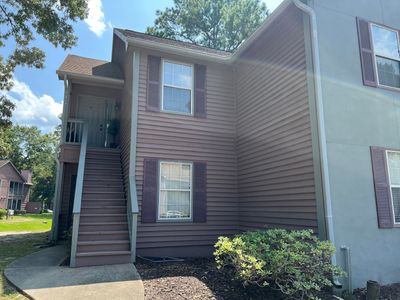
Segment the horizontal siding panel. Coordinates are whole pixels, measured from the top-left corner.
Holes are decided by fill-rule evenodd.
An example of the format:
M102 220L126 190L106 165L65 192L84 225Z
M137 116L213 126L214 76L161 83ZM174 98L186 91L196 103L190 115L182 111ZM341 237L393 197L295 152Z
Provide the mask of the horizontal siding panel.
M139 205L141 209L143 176L143 159L148 158L155 158L169 160L196 161L207 161L207 222L202 224L187 222L161 222L150 224L142 224L139 216L137 249L212 245L220 235L231 235L238 232L238 226L237 171L235 145L236 141L235 114L235 100L231 68L212 64L207 65L207 82L206 86L207 106L207 119L200 119L190 116L160 112L150 112L146 110L147 51L143 50L141 55L139 89L139 106L137 146L136 182ZM163 57L163 53L151 53Z
M317 223L313 159L306 70L303 24L302 14L291 6L283 17L272 23L270 29L261 36L242 56L237 67L236 85L237 91L237 158L239 195L240 229L244 230L277 227L291 229L311 228L315 230ZM267 43L273 39L274 43Z

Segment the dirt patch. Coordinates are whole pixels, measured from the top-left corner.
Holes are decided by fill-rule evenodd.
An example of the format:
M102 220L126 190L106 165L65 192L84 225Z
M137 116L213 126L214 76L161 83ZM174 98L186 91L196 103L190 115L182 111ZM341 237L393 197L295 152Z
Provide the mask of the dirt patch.
M385 300L396 300L400 299L400 283L396 283L391 285L381 286L380 293L380 298L378 299ZM354 299L361 300L366 300L366 289L356 289L353 294L354 295Z
M231 280L229 276L216 268L213 258L203 258L199 259L188 259L183 262L169 263L153 263L139 259L135 265L143 281L146 300L177 300L190 299L197 300L201 299L216 300L277 300L281 299L278 293L268 288L261 288L254 286L246 288L241 283ZM326 296L321 299L332 299L332 296Z

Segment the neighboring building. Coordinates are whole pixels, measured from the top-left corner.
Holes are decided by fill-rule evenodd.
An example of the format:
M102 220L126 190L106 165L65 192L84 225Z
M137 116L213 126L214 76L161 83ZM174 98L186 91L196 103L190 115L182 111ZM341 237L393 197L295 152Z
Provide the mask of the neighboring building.
M312 229L323 239L330 239L338 249L333 261L352 275L340 280L345 287L362 287L370 279L385 283L399 281L400 271L395 262L399 260L400 186L400 87L399 20L400 4L397 0L338 1L320 0L308 1L286 0L233 54L120 29L114 30L111 62L69 55L56 73L65 84L62 138L54 219L53 238L73 225L71 264L76 266L134 261L136 254L151 256L194 256L210 254L217 237L260 228ZM115 119L119 120L119 134L111 130Z
M25 170L19 172L10 160L0 160L0 209L24 210L26 205L29 200L29 191L32 184L32 175L31 171Z

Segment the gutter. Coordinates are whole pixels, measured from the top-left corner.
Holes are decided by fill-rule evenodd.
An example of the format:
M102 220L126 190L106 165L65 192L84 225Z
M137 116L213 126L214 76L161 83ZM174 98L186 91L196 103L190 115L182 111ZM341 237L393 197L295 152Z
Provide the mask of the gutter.
M111 85L122 88L124 85L124 81L123 79L119 79L107 77L92 75L79 74L77 73L65 72L57 70L56 73L58 75L64 77L68 76L69 81L70 80L80 80L98 83L102 83Z
M324 116L322 89L319 53L319 47L317 29L317 24L315 12L311 7L303 3L299 0L291 0L292 3L299 9L305 13L310 17L311 35L311 44L314 70L315 90L316 104L318 128L322 175L323 190L325 202L325 218L327 229L327 236L331 243L335 246L335 238L333 222L332 203L330 185L326 139L326 134ZM341 288L342 285L338 278L334 278L334 285ZM336 252L331 259L332 264L336 266L337 264Z

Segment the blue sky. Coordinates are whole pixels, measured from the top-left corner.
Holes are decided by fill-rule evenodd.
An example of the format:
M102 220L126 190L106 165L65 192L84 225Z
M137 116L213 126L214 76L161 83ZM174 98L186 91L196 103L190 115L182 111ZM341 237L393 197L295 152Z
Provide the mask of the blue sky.
M145 31L146 27L153 24L155 17L155 11L172 5L173 0L148 0L144 1L132 0L119 0L115 6L116 1L104 0L89 0L89 16L87 20L76 23L74 27L79 40L76 46L66 51L61 48L55 48L45 40L38 38L35 44L46 51L46 65L44 69L39 70L22 67L18 67L14 75L15 87L7 94L16 104L13 119L14 123L25 125L36 125L44 132L50 132L59 122L57 116L62 112L63 82L58 80L55 72L68 53L106 60L111 60L112 27L125 28L140 31ZM283 0L263 0L272 12ZM9 48L1 49L3 55L7 55Z

